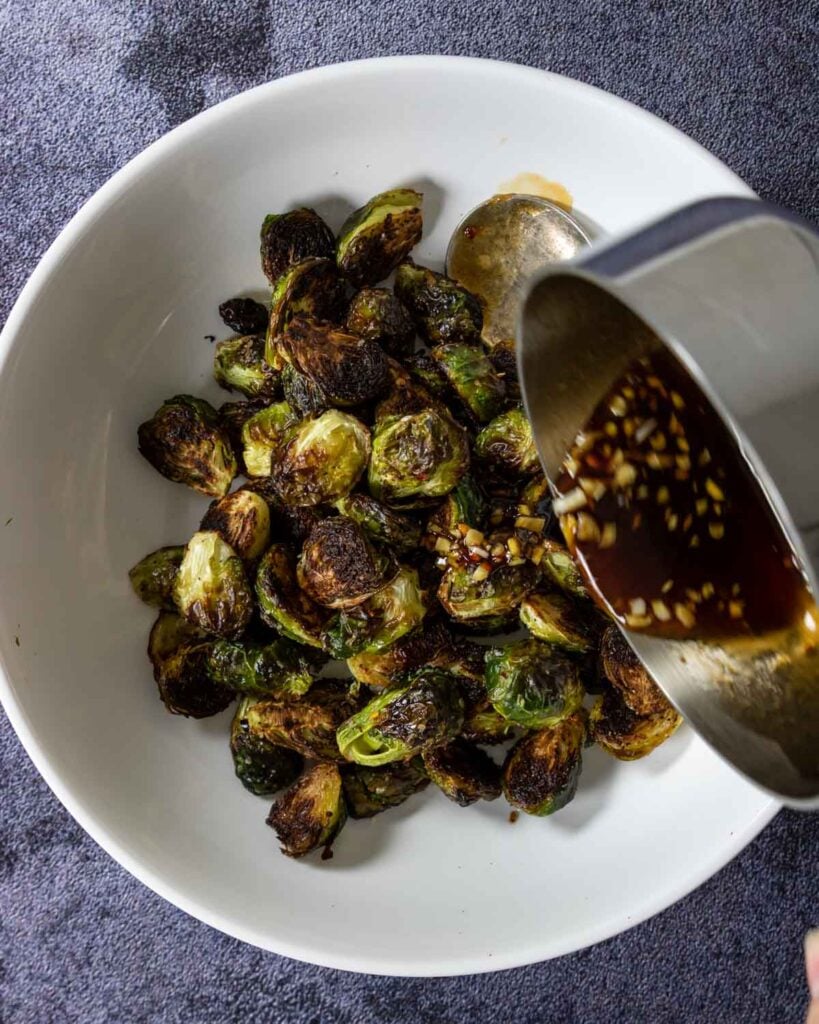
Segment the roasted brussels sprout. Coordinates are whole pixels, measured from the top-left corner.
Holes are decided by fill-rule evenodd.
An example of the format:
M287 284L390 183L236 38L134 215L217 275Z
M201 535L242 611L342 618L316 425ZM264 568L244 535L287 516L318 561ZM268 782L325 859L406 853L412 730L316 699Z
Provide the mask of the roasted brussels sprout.
M576 563L566 548L560 543L546 539L544 543L544 551L541 562L542 569L554 584L575 598L588 599L589 595L584 583L582 575Z
M521 401L521 394L514 341L500 342L493 347L489 353L489 357L496 372L504 381L507 398L512 401Z
M153 607L174 611L176 607L173 598L173 587L185 550L184 544L159 548L146 556L130 569L129 578L135 594L146 604Z
M269 312L266 306L248 297L236 297L223 302L219 307L219 315L228 328L239 335L258 335L263 337L267 327Z
M529 593L520 605L520 621L536 638L568 651L578 653L587 653L596 647L602 628L602 621L588 603L584 601L584 606L560 593L541 590Z
M340 407L353 407L376 399L386 391L390 381L386 355L377 343L345 332L324 321L295 317L278 340L278 350L283 359L311 382L317 395L323 395L328 405Z
M522 599L536 586L538 575L537 568L530 562L522 561L518 564L501 563L486 569L486 563L449 566L442 575L437 597L447 613L459 623L480 623L488 619L502 624L515 616Z
M246 711L256 703L256 698L244 697L239 703L231 725L230 746L236 775L246 789L257 795L270 795L291 784L301 773L304 762L302 756L296 752L272 743L264 737L251 731L247 722Z
M353 416L335 409L331 409L317 417L304 420L293 433L273 471L274 482L281 498L286 503L298 506L308 506L335 501L347 495L355 486L366 468L371 449L370 435L366 426Z
M592 738L602 749L620 760L629 761L641 758L649 754L674 733L682 722L682 718L668 701L663 709L648 715L637 715L625 702L617 691L611 689L598 697L590 714L590 725Z
M501 769L485 752L458 737L448 743L427 751L423 755L424 768L431 781L451 800L464 808L480 799L492 801L501 795Z
M200 531L216 531L229 546L243 559L251 561L259 557L267 547L270 537L270 516L269 507L264 498L248 489L240 489L229 494L211 504L200 524Z
M395 282L395 292L400 300L409 310L420 333L430 345L446 343L480 343L483 320L480 304L476 297L454 281L441 274L407 260L398 267Z
M237 469L239 473L246 474L243 456L243 445L241 433L245 422L266 407L268 403L264 400L254 399L228 402L223 403L218 410L218 415L221 426L229 440L237 461Z
M283 637L278 637L268 642L219 640L213 644L208 657L208 669L211 679L232 690L261 697L300 696L308 691L325 662L324 656L313 648L293 642Z
M401 682L411 673L425 665L436 664L436 658L451 647L452 639L446 627L440 623L434 623L428 626L420 625L380 652L364 652L350 657L346 663L355 680L377 690L384 689Z
M291 506L283 502L271 477L251 478L240 490L249 490L257 494L267 502L270 514L271 528L271 536L279 540L291 543L299 549L315 524L333 512L328 506Z
M341 776L337 766L332 764L317 764L307 770L274 804L267 818L267 824L275 831L283 853L289 857L299 858L319 848L324 847L323 858L331 856L330 847L346 820L346 808L342 791Z
M417 571L402 565L393 579L358 606L338 613L323 633L322 640L325 651L335 658L347 658L362 652L376 653L384 650L418 626L424 617L426 610L424 595L420 588Z
M465 343L450 343L440 345L432 350L431 355L441 369L450 386L471 419L478 424L487 423L501 413L506 401L506 393L503 380L495 371L488 357L478 345Z
M204 631L228 639L236 639L243 633L253 613L253 599L242 561L216 531L199 531L189 541L174 584L174 599L180 613L191 623Z
M487 648L484 646L462 637L452 637L449 645L441 647L428 663L438 668L445 669L454 677L464 698L466 708L468 708L486 698L487 694L485 686L485 659Z
M422 412L432 407L438 411L447 411L428 389L414 379L407 367L393 359L388 359L387 363L389 382L386 396L376 406L374 412L374 420L377 425L397 417Z
M509 739L513 729L513 725L497 712L487 698L466 709L461 735L468 742L479 744L488 745L503 743Z
M148 653L161 699L170 713L196 718L210 717L225 709L235 697L235 693L212 680L207 672L207 660L213 642L175 613L162 611L151 630L148 646Z
M553 727L534 732L518 741L508 754L503 769L503 790L508 803L530 815L546 816L562 808L573 799L582 767L582 752L586 737L586 724L584 712L579 711L572 714Z
M167 479L187 485L203 494L219 498L227 492L237 471L237 463L229 439L216 411L208 402L186 395L177 395L164 403L151 419L141 424L138 429L138 444L140 453Z
M413 350L416 331L412 317L395 295L389 289L368 287L362 289L354 295L348 308L345 324L348 330L361 337L379 344L388 355L399 359L409 355Z
M335 239L330 229L313 209L301 208L282 214L270 214L264 220L261 230L261 255L262 269L273 286L292 267L312 257L319 257L332 260L335 254Z
M324 412L331 405L325 392L307 376L288 363L284 363L281 373L282 390L284 399L289 404L303 416L313 416Z
M344 516L336 516L320 521L312 530L304 545L297 569L297 578L300 586L312 599L329 608L350 608L361 603L386 583L397 571L397 565L391 557L374 547L363 530L352 520Z
M481 490L472 476L466 475L444 499L440 506L432 513L427 523L427 535L434 547L437 538L441 537L451 539L457 536L456 530L462 524L474 529L482 529L486 520L488 509L486 500ZM444 552L449 549L445 546L438 545L439 549Z
M216 347L214 361L214 377L219 384L228 390L238 391L251 398L262 398L268 401L272 401L281 395L281 386L280 375L264 361L264 338L257 336L239 336L219 342Z
M551 490L548 482L543 474L538 475L527 480L520 492L519 504L529 511L522 513L544 519L544 530L548 529L554 518L553 514Z
M352 213L343 224L339 234L336 253L338 265L345 277L357 288L375 284L387 277L420 240L422 232L421 194L409 188L396 188L375 196L364 206Z
M309 692L300 698L263 699L246 710L246 718L250 729L274 743L297 751L306 757L326 761L344 761L336 744L336 730L362 705L349 694L344 680L323 679L313 684Z
M346 803L350 817L354 819L365 819L399 805L412 795L424 789L429 783L420 758L415 758L404 763L398 762L377 768L351 765L342 770L342 781Z
M523 727L535 729L553 726L579 709L583 702L584 690L576 663L549 645L535 639L525 639L501 648L488 650L486 657L486 685L489 698L496 710L508 720Z
M533 475L540 472L541 468L530 424L523 410L516 407L498 415L482 429L475 440L474 449L476 457L493 469L503 474L516 477Z
M649 715L667 710L669 706L668 700L650 676L616 625L611 624L604 631L600 647L600 667L604 676L618 692L621 698L636 715Z
M304 261L291 268L276 284L272 294L270 316L265 341L265 357L268 363L276 369L282 368L284 358L281 348L281 339L290 322L296 318L314 318L320 321L337 321L341 316L344 305L344 289L335 265L331 260L317 258Z
M418 413L391 417L376 424L368 476L369 487L374 497L391 505L399 504L403 507L422 507L432 499L441 497L453 489L465 474L469 464L469 448L464 430L445 413L429 409Z
M275 459L279 456L299 420L297 413L287 402L280 402L269 406L256 413L247 420L242 427L243 460L248 474L253 476L269 477Z
M368 495L360 493L352 493L338 500L335 505L338 512L354 521L374 540L391 548L398 554L414 552L418 548L421 538L421 530L419 524L413 519L383 505Z
M290 548L283 543L273 543L264 555L258 567L255 588L261 617L265 624L287 638L317 648L322 646L321 635L327 619L327 612L312 601L299 587L296 578L296 559Z
M409 683L375 696L365 707L342 724L337 731L338 748L345 759L364 765L375 766L399 760L404 760L447 741L459 733L463 720L463 700L450 674L437 669L427 668L416 673Z

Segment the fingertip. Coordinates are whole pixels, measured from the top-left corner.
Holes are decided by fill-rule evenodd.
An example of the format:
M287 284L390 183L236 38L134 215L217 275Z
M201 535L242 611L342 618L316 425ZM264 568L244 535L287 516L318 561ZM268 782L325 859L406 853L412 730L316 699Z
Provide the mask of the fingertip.
M806 934L804 943L806 968L808 986L813 999L819 999L819 929L813 929Z

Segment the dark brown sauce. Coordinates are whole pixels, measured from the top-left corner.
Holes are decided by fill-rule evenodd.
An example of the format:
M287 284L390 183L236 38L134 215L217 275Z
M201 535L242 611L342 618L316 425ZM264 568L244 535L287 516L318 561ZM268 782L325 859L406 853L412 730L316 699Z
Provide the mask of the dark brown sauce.
M599 404L571 450L556 485L561 496L556 503L567 542L581 565L597 601L622 624L651 635L702 640L764 634L794 625L811 602L803 576L759 484L728 429L687 372L667 349L636 361Z

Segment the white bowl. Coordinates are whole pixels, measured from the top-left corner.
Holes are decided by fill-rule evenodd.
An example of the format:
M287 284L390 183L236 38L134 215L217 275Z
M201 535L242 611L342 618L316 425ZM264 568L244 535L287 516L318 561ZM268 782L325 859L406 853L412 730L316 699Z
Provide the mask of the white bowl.
M216 304L235 293L264 287L257 250L258 227L265 213L302 203L316 207L336 228L349 208L396 183L413 183L426 192L425 233L416 258L440 266L448 235L465 212L518 172L533 171L567 185L580 211L608 232L620 231L707 194L749 192L735 176L691 141L641 110L586 86L526 68L470 59L414 57L369 61L311 71L252 90L202 114L156 143L116 175L67 226L34 273L9 318L0 346L0 443L2 475L0 633L3 703L25 747L54 792L89 833L125 867L180 908L239 938L288 956L351 970L416 975L469 973L530 963L603 939L668 906L727 862L773 816L775 805L732 773L685 729L647 761L625 766L592 750L574 803L552 819L521 819L512 827L502 801L462 810L430 790L393 812L344 829L331 862L286 860L264 822L267 803L244 792L233 776L227 744L229 713L200 723L169 716L158 701L144 649L152 615L131 595L126 574L131 563L160 544L184 541L195 530L206 500L161 478L136 452L136 427L169 395L188 391L218 401L224 397L210 377L212 348L204 336L221 333Z

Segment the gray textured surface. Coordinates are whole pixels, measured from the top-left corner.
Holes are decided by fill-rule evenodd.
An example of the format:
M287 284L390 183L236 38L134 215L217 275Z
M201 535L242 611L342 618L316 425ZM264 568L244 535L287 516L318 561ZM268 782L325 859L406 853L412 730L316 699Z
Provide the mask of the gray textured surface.
M765 196L818 219L817 5L803 0L600 4L586 0L432 3L422 0L195 2L151 0L137 4L100 0L3 0L0 4L0 229L3 257L0 310L3 317L46 247L70 215L122 164L173 125L241 89L300 69L338 60L393 53L444 52L488 56L525 63L581 78L640 104L696 137ZM520 1024L738 1022L781 1024L801 1021L804 1001L800 948L805 927L819 923L819 820L784 812L740 857L694 894L657 918L605 944L555 962L479 978L421 981L356 977L293 963L242 945L185 916L128 876L87 838L41 782L4 718L0 730L0 1017L3 1024L158 1022L435 1022L516 1020Z

